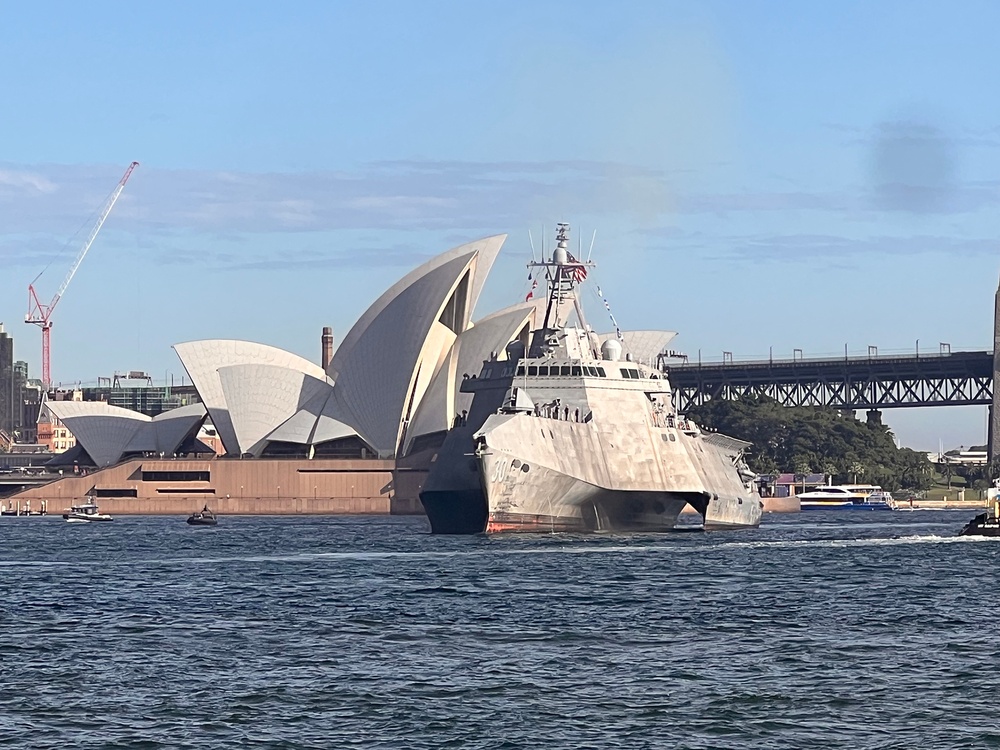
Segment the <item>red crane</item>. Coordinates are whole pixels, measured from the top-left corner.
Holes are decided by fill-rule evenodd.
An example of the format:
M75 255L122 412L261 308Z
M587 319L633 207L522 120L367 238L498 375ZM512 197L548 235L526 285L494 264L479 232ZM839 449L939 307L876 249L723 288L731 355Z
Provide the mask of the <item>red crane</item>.
M64 293L121 193L138 162L132 162L102 208L99 217L58 290L50 303L46 306L40 302L34 286L41 274L28 286L29 308L24 322L40 326L42 330L42 379L44 387L47 391L51 384L50 355L50 333L52 325L51 318L53 311Z

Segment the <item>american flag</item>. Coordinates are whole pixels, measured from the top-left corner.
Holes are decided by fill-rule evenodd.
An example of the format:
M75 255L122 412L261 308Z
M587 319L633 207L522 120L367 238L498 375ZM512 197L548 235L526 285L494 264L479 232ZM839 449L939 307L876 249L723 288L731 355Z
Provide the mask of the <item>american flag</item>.
M569 272L574 281L579 284L585 280L588 272L586 267L581 265L575 265L569 269ZM571 253L567 252L568 261L572 264L576 264L580 263Z

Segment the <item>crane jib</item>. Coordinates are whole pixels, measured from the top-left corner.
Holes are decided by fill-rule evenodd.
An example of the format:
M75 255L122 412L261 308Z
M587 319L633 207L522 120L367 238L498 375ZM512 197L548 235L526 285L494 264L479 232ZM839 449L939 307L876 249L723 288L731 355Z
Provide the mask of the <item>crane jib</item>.
M134 160L127 169L103 207L95 224L77 255L67 274L51 302L47 305L41 304L33 285L29 283L29 310L24 322L39 325L42 329L42 381L46 390L51 384L50 357L50 342L51 316L57 304L66 290L104 223L118 199L134 169L140 164Z

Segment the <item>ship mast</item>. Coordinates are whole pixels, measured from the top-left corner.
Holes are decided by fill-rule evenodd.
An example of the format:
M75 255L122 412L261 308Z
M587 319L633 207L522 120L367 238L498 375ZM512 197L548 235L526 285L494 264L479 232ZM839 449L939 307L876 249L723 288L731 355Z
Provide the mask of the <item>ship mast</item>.
M543 268L547 287L547 302L543 325L534 338L529 356L541 356L544 346L551 345L552 334L566 326L570 307L574 310L580 327L587 332L589 342L590 334L576 288L587 278L588 272L595 264L589 261L582 261L573 256L569 249L569 223L557 223L556 245L551 260L533 261L527 265L535 273L541 273ZM592 341L590 347L593 353Z

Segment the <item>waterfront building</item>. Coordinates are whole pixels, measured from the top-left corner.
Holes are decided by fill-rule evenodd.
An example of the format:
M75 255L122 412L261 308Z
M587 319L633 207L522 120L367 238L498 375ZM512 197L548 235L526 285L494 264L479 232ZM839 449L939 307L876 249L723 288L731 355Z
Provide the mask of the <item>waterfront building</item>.
M958 448L941 453L929 453L928 457L930 461L943 467L956 466L967 468L985 467L988 463L988 453L985 446L966 449L963 445Z
M51 462L73 467L73 475L24 494L57 501L91 493L119 504L108 507L115 512L167 512L212 498L221 512L388 512L393 509L393 462L402 447L424 429L445 429L457 416L459 363L467 359L478 371L481 359L503 350L512 329L525 335L532 306L501 318L502 324L487 321L477 333L471 319L482 287L506 236L494 236L456 247L414 269L386 291L360 316L324 368L286 351L260 343L219 339L180 343L174 346L201 403L150 416L103 401L49 401L45 408L77 437L77 446ZM225 458L207 460L196 444L205 429L215 430ZM440 413L432 417L423 402L429 392ZM332 332L323 332L324 357L332 347ZM416 494L402 511L420 512ZM101 471L78 476L92 466Z
M13 339L4 329L4 325L0 322L0 432L5 433L8 437L12 436L17 425L15 418L17 411L15 406L18 402L16 398L17 394L15 387L13 349Z
M66 425L47 408L41 408L39 413L36 425L36 436L34 442L45 447L48 452L55 454L63 453L75 447L77 442L75 437Z

